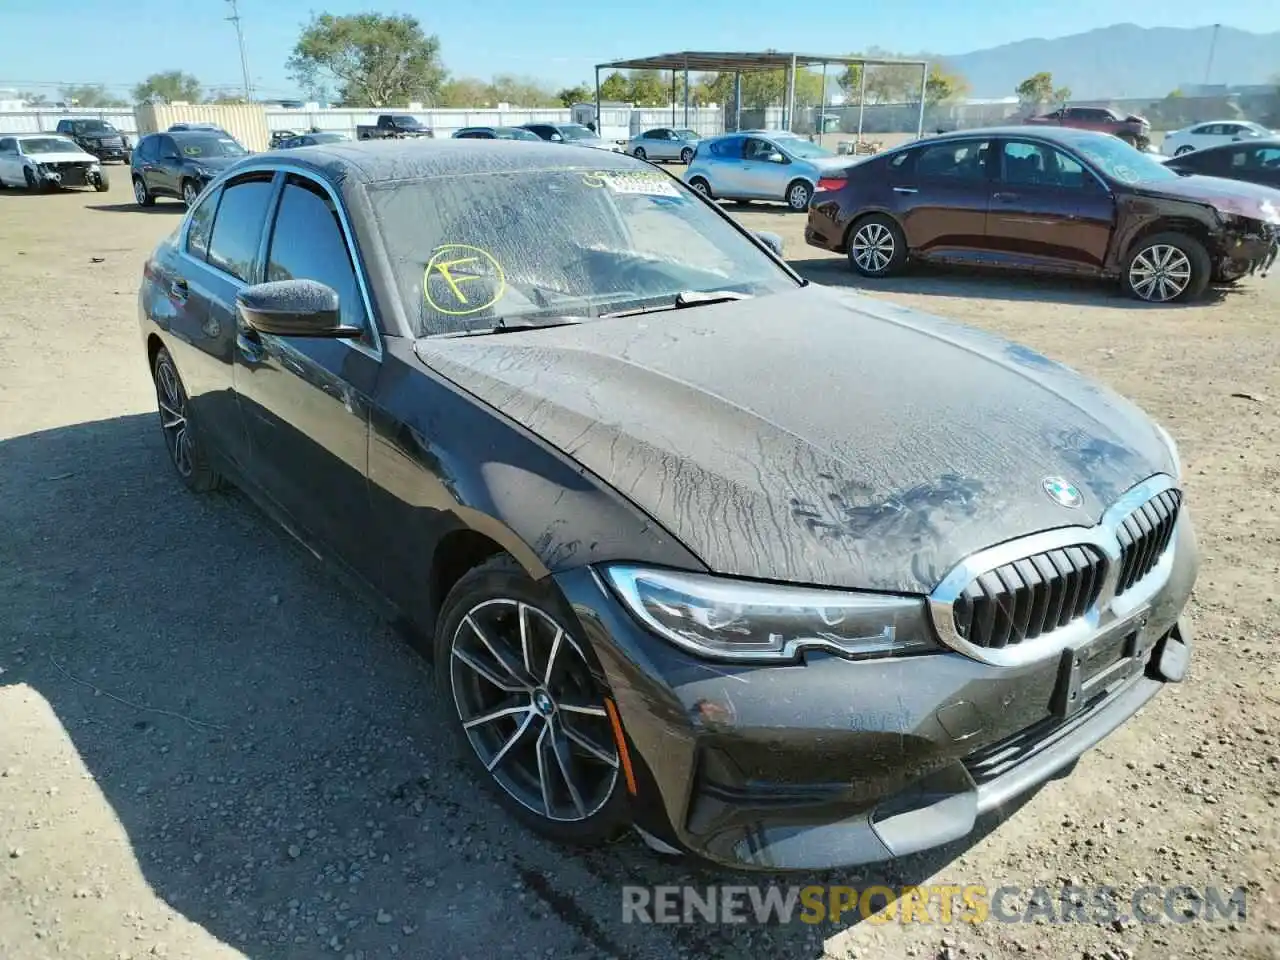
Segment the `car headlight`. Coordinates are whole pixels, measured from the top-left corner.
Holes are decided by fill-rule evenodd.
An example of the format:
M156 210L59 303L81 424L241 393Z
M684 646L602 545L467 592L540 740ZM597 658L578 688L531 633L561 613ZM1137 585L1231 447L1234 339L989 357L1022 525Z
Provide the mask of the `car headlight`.
M193 168L195 175L202 178L211 179L214 175L213 171L205 167L196 164Z
M939 651L928 617L924 599L884 594L868 594L741 581L699 574L611 564L600 571L630 612L659 636L700 657L733 661L791 661L804 649L822 649L855 659Z
M1180 457L1180 453L1175 440L1169 432L1162 426L1156 422L1156 428L1164 442L1167 448L1174 465L1174 478L1180 482L1182 478L1182 465Z

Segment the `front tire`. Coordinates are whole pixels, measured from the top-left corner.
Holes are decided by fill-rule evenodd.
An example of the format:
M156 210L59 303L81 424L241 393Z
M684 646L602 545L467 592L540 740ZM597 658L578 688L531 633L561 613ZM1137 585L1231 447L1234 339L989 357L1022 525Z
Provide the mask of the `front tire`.
M1153 235L1137 242L1126 259L1121 279L1126 292L1137 299L1154 303L1184 302L1196 299L1203 295L1211 279L1212 262L1206 249L1198 240L1185 234L1169 232Z
M40 191L42 187L39 181L29 167L24 167L23 172L27 190L34 192Z
M701 177L695 177L689 181L689 186L696 192L708 199L713 199L713 194L709 182Z
M194 205L200 194L200 189L194 181L189 179L183 181L181 188L182 201L187 208L191 208Z
M150 192L143 178L136 175L133 179L133 189L135 200L139 206L146 207L154 206L156 201L154 196Z
M465 573L446 597L437 622L435 642L435 676L440 695L456 719L450 724L477 775L488 784L506 810L538 833L559 842L592 845L608 841L627 823L624 777L608 711L606 686L589 645L576 634L571 613L553 588L535 582L505 553Z
M788 185L785 198L790 209L797 212L802 212L807 210L813 195L813 187L807 181L797 180Z
M110 189L110 185L108 177L105 171L99 173L95 179L93 184L96 192L106 192Z
M170 459L184 485L194 492L201 493L211 492L220 486L221 478L211 467L197 434L190 427L188 398L172 357L166 349L162 348L157 352L153 365L153 380L155 385L161 426Z
M636 146L633 152L634 157L641 160L647 160L647 155L643 147Z
M873 214L858 220L850 230L847 252L850 266L856 273L868 278L877 279L889 276L900 271L907 261L907 246L905 237L900 227L893 218L882 214Z

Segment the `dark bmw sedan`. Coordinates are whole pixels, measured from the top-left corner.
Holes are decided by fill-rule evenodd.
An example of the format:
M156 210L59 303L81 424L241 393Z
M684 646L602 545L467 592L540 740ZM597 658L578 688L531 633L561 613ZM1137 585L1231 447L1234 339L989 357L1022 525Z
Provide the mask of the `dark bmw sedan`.
M1164 166L1181 174L1219 177L1250 182L1280 190L1280 138L1241 140L1182 154L1166 161Z
M233 482L320 555L362 582L433 640L435 683L467 761L510 811L553 839L598 843L630 823L656 849L758 868L818 868L888 859L966 836L980 815L1069 770L1077 758L1187 670L1190 639L1181 615L1196 576L1197 551L1172 438L1126 400L1034 352L950 322L804 281L712 203L641 160L572 146L453 140L338 144L253 156L224 171L147 262L139 298L144 354L157 391L161 429L178 476L194 492Z
M1027 270L1118 280L1129 294L1150 302L1194 300L1213 282L1231 283L1259 270L1272 259L1280 236L1280 198L1272 189L1204 176L1182 177L1157 159L1108 134L1071 129L1014 127L958 132L917 141L823 176L811 201L805 237L809 244L847 254L852 270L871 279L898 273L912 260Z
M199 129L153 134L143 137L134 148L131 160L131 173L135 201L142 206L152 206L158 197L173 197L190 207L207 184L230 164L245 156L248 152L234 139L224 132Z

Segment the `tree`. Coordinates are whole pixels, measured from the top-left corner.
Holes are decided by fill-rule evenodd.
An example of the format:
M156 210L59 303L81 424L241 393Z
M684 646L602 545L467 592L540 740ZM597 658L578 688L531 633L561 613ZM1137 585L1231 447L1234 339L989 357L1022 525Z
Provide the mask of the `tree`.
M303 30L287 62L287 69L303 89L314 90L330 77L337 84L343 104L366 107L382 107L406 104L411 101L435 102L445 81L445 72L440 60L440 45L437 36L425 34L418 20L410 15L381 15L374 12L341 16L322 14L314 17Z
M437 98L440 105L444 107L461 108L474 108L490 106L491 102L489 84L484 81L473 78L460 77L450 79L442 85Z
M246 102L243 93L230 89L216 89L211 91L208 97L208 101L215 104L241 104Z
M86 108L110 108L128 106L127 102L118 97L111 95L102 85L73 85L61 88L60 97L63 102Z
M606 77L600 86L600 96L603 101L626 102L631 95L631 85L627 76L621 72L615 70Z
M559 106L559 102L554 93L534 78L505 74L499 74L494 77L489 86L489 98L494 104L503 102L518 106L535 108Z
M772 106L785 106L787 78L788 70L780 70L743 72L741 85L742 107L746 109L760 109ZM697 99L702 102L715 102L726 106L731 110L734 106L734 74L730 72L706 74L697 82ZM800 68L796 75L795 104L797 108L820 105L823 101L824 93L821 75Z
M628 78L630 90L627 99L638 106L654 107L668 105L670 98L670 86L664 84L662 76L657 70L632 70Z
M177 101L200 102L202 95L201 85L197 78L178 70L172 70L151 75L133 88L134 102L141 103L157 99L163 102L170 103Z
M931 63L926 83L925 92L926 103L931 106L961 97L968 92L969 86L968 81L961 75L948 73L936 63Z
M1023 81L1015 88L1015 92L1024 104L1033 106L1052 101L1061 103L1070 99L1071 95L1070 89L1066 87L1054 88L1052 74L1043 71L1032 75Z
M48 104L48 97L44 94L23 91L18 93L18 99L28 105L34 107L40 107Z
M864 68L862 64L848 64L837 77L837 83L847 98L859 96L861 87L861 80Z
M583 83L575 86L563 88L554 95L563 107L567 108L576 103L583 103L594 100L594 94Z

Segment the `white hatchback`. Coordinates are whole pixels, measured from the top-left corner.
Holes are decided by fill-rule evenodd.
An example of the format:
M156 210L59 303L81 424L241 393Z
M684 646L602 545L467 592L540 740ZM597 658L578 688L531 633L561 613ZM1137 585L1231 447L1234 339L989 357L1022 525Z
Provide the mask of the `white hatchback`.
M1167 134L1162 143L1161 152L1168 156L1179 156L1193 151L1241 140L1274 136L1273 132L1259 124L1248 121L1216 121L1198 124Z

